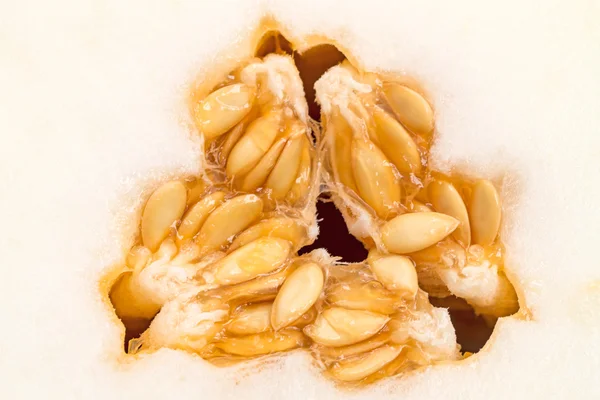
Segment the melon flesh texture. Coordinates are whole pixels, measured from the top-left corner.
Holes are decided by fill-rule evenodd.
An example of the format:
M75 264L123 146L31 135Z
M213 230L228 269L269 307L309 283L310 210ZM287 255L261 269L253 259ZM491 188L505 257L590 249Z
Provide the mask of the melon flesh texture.
M108 268L121 262L130 246L144 199L153 183L201 171L200 141L189 127L186 86L200 74L210 80L212 72L227 70L236 60L250 55L250 35L266 11L284 24L294 38L316 33L330 37L355 56L363 70L383 69L411 75L424 85L436 110L437 140L432 150L433 168L446 172L455 167L482 177L504 177L502 197L505 205L502 237L507 249L506 270L530 313L531 322L511 316L500 320L487 346L475 357L384 381L344 396L356 398L498 398L599 398L600 354L600 268L597 260L600 226L598 175L600 108L600 8L595 3L547 1L543 6L519 1L479 4L465 1L429 3L372 1L345 8L336 0L195 2L182 1L150 6L144 2L22 2L0 5L0 199L0 219L4 228L0 236L2 327L0 335L0 398L331 398L343 395L312 366L308 354L294 353L255 369L250 363L222 369L187 353L164 349L139 360L123 356L122 328L99 294L98 281Z

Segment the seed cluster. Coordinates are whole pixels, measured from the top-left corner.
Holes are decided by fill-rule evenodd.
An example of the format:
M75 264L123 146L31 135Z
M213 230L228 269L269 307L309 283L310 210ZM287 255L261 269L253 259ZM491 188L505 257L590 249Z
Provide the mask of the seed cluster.
M142 213L139 240L127 256L125 268L109 294L118 316L125 322L144 320L152 322L142 336L129 342L129 353L146 352L165 347L190 351L219 365L298 348L308 348L324 371L337 381L366 383L438 361L459 359L459 349L447 310L433 307L427 297L461 296L480 313L492 318L514 313L518 307L515 292L502 271L502 246L498 237L501 217L500 198L492 182L443 176L426 168L434 126L433 109L420 93L383 75L360 72L346 62L328 70L315 85L317 99L322 107L323 130L310 120L300 77L291 57L274 54L247 62L194 106L194 118L204 141L208 167L204 176L164 183L149 198ZM313 242L317 234L315 201L324 186L344 215L350 231L365 244L370 254L363 264L342 264L322 249L300 256L297 250Z

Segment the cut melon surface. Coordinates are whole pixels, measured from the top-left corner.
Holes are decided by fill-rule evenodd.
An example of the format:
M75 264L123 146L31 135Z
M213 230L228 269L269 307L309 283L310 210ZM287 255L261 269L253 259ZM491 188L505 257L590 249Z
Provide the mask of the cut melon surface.
M455 5L374 2L345 8L333 1L277 2L172 3L151 7L142 4L80 3L66 1L58 4L23 4L3 6L0 109L0 130L3 239L0 243L0 262L5 273L0 288L4 321L0 341L0 370L4 377L0 392L7 398L97 398L108 396L122 398L329 398L346 397L419 398L594 398L600 395L596 374L600 364L600 271L594 247L600 238L597 182L600 115L600 80L595 72L600 69L599 29L594 22L599 10L580 5L545 4L543 12L533 5L511 2L493 7L459 2ZM467 173L497 181L503 205L501 230L506 274L516 288L522 308L520 314L500 319L488 344L476 355L381 381L349 392L323 377L305 351L221 368L183 351L163 349L136 358L123 352L123 328L106 299L106 274L125 262L124 258L133 242L145 202L160 183L201 172L207 165L188 107L190 84L199 81L211 88L252 54L255 33L267 14L277 21L300 50L312 47L316 38L332 40L360 69L415 78L425 89L435 110L436 132L430 162L440 173ZM383 357L396 357L397 347L380 347ZM453 275L444 281L452 291Z

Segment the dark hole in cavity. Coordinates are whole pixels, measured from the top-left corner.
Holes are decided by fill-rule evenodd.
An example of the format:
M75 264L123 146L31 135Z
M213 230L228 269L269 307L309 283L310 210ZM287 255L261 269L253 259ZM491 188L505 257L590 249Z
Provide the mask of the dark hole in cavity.
M482 349L492 334L496 322L490 320L486 321L482 316L478 316L470 305L468 305L464 300L453 296L445 298L438 298L430 297L430 302L437 307L448 308L449 314L456 333L458 343L461 347L461 352L467 352L476 353Z
M316 93L314 87L315 82L329 69L345 60L344 54L337 49L334 45L327 44L323 44L311 48L302 53L294 53L294 62L298 70L303 83L305 93L305 97L308 104L310 117L317 121L320 121L320 108L316 100Z
M271 53L287 54L292 56L296 67L302 80L310 117L316 121L320 121L320 108L316 101L314 85L317 80L330 68L340 63L346 59L345 55L335 46L330 44L322 44L312 47L301 53L294 50L290 42L282 35L278 32L272 31L266 33L259 43L258 47L255 52L255 55L262 58Z
M362 262L366 258L368 253L360 241L359 241L347 231L347 227L342 215L332 202L319 201L317 204L320 231L316 241L311 245L301 249L300 253L304 254L318 248L325 248L332 256L341 257L343 262Z
M129 341L132 339L139 338L142 333L150 327L151 320L144 319L140 318L134 319L122 319L125 327L125 332L124 349L126 353L128 353L129 347Z

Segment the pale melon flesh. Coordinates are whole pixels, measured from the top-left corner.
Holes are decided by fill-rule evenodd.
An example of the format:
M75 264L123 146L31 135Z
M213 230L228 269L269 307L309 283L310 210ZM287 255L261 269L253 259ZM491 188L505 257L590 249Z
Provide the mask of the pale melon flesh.
M381 382L347 396L399 396L410 398L505 398L507 386L514 397L597 398L600 388L594 377L600 362L598 355L600 282L594 248L600 216L595 206L600 194L593 184L597 166L595 158L600 140L593 132L598 123L600 53L597 48L598 30L593 21L599 10L578 5L549 7L543 14L533 5L504 3L493 9L459 3L455 6L373 3L349 10L321 0L313 4L294 2L211 4L174 3L155 9L132 3L134 13L104 5L66 4L69 22L42 4L14 6L2 13L5 54L0 65L5 84L0 99L4 111L2 120L2 159L5 232L1 247L6 278L2 290L5 325L1 340L4 397L104 397L153 398L205 396L259 398L296 397L329 398L342 395L339 388L319 376L307 355L295 352L270 364L260 364L260 373L248 373L247 365L221 369L185 352L164 349L137 359L123 354L123 328L103 297L110 288L97 285L123 258L133 242L143 204L158 182L200 173L202 152L187 109L188 84L200 77L216 84L238 61L252 56L252 34L267 10L286 28L290 40L302 50L303 37L327 37L339 44L361 70L404 73L417 79L427 90L436 113L436 139L430 160L433 169L446 173L457 171L481 177L500 177L504 209L501 236L506 248L505 267L529 316L501 318L487 347L474 357Z

